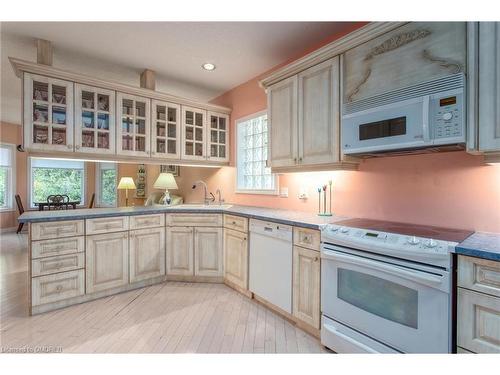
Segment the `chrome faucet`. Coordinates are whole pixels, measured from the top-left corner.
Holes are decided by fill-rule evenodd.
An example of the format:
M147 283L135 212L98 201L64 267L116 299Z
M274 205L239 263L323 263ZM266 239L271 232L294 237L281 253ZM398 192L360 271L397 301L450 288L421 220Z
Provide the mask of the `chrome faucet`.
M220 189L217 189L216 192L217 195L218 193L218 201L219 205L223 205L221 204L225 202L225 201L222 197L222 193Z
M209 197L208 193L208 189L207 185L204 181L200 180L197 181L192 184L192 189L194 189L200 184L202 184L204 189L204 203L205 205L209 205L210 203L215 201L215 197L211 192Z

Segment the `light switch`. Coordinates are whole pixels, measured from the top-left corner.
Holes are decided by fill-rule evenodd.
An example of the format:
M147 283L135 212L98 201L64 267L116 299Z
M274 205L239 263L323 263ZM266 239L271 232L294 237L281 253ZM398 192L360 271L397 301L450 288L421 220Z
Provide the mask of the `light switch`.
M281 187L280 190L280 197L288 197L288 187Z

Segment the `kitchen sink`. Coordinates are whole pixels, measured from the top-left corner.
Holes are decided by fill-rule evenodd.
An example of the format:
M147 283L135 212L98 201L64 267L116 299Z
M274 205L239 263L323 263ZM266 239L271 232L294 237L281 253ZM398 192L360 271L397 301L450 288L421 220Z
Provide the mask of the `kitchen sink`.
M233 206L234 205L228 204L224 204L220 205L216 203L210 205L198 204L183 204L175 206L172 206L173 208L178 209L201 209L212 210L223 209L227 209Z

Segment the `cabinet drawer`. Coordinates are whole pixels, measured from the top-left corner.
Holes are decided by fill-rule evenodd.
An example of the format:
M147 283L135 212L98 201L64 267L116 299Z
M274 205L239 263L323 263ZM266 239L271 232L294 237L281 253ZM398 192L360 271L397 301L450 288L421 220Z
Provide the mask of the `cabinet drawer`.
M71 221L56 221L52 222L32 223L31 226L31 240L38 240L56 238L78 236L84 234L84 225L83 220L73 220Z
M82 251L81 253L77 253L66 255L36 259L32 259L32 276L39 276L61 272L65 271L69 271L79 269L84 267L84 254Z
M35 306L67 299L74 297L84 295L84 270L64 272L51 275L43 276L32 278L32 305Z
M500 353L500 298L487 295L468 290L458 287L457 345L476 353Z
M92 219L86 219L86 234L89 235L107 233L125 231L129 229L129 216L122 216L118 217L108 217Z
M458 256L458 286L470 289L500 297L500 262L464 256Z
M34 241L31 243L32 259L53 256L75 253L84 251L84 239L83 235L78 237L72 237L60 239L46 240L38 241Z
M296 227L294 227L293 233L294 243L295 245L319 251L320 249L320 233L318 230Z
M218 227L222 226L222 214L166 214L166 221L168 226L191 226L214 227Z
M130 229L138 229L159 227L163 227L165 224L165 214L155 214L151 215L146 215L130 216Z
M223 221L224 219L224 227L230 229L237 230L243 232L248 232L248 218L232 215L224 214Z

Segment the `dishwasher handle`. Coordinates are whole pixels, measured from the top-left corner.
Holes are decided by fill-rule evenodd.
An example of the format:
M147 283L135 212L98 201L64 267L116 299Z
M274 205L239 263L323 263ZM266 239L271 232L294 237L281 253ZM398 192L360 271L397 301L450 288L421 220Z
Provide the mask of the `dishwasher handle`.
M276 238L291 242L293 234L293 227L285 225L266 222L256 220L250 223L249 232L255 234Z

